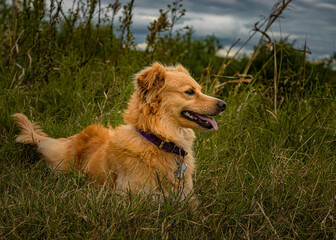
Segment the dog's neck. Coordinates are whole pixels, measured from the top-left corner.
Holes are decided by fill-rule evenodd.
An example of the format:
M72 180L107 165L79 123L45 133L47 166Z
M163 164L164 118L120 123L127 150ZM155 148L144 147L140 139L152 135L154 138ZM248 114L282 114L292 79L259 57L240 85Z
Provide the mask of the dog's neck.
M161 139L166 142L171 142L180 147L181 148L185 149L190 152L192 148L195 135L192 129L182 128L183 127L176 128L176 126L166 123L166 124L159 127L160 128L153 129L149 127L149 128L142 129L143 131L148 132L155 135Z
M175 143L171 142L167 142L161 139L155 135L150 133L145 132L139 129L136 130L142 135L142 136L155 145L160 149L167 152L173 153L177 155L182 156L183 158L189 153L186 151L182 148L176 145Z

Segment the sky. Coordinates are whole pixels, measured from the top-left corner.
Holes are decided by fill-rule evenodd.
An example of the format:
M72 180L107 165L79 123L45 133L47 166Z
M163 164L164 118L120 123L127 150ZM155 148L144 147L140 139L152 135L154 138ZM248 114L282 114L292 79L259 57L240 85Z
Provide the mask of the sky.
M209 35L215 35L221 42L223 47L218 54L225 56L228 50L233 43L240 39L238 43L232 50L230 56L246 41L253 32L254 24L270 14L273 6L279 0L183 0L182 4L186 10L186 14L178 23L175 29L182 28L187 25L193 27L195 38L203 38ZM305 41L312 54L307 56L309 60L319 59L333 55L336 50L336 0L293 0L278 20L273 24L269 35L274 39L278 40L287 36L290 42L295 41L294 47L298 49L304 49ZM135 0L134 6L132 31L139 48L145 48L146 36L149 32L147 28L150 22L159 17L159 9L167 10L167 4L171 4L173 0ZM251 53L254 47L257 43L261 34L257 34L243 49L240 53ZM72 6L73 0L63 0L63 8L68 9ZM103 8L109 4L114 3L115 0L100 0ZM130 0L119 0L123 6ZM119 15L123 12L120 10Z
M192 26L195 32L194 36L200 38L213 34L219 39L223 45L222 55L238 38L241 41L235 46L239 47L250 35L254 27L254 23L269 15L276 0L183 0L183 5L186 10L186 15L179 22L175 29L188 25ZM305 40L312 53L309 57L311 59L317 59L332 55L336 50L336 0L293 0L280 19L273 24L272 31L268 33L276 39L288 37L290 41L295 41L295 47L299 49L304 49ZM161 0L135 0L135 4L133 19L133 32L137 43L143 46L148 32L147 28L148 24L159 16L159 9L167 9L167 5L173 1ZM253 47L259 39L260 35L256 35L248 45L242 51L248 53L252 51ZM102 0L103 5L114 1ZM121 0L122 5L128 1Z

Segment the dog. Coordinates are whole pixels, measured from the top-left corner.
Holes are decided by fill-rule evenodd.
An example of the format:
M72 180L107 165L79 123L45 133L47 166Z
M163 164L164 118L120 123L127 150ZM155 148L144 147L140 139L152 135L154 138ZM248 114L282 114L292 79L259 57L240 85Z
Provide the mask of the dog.
M80 132L67 138L54 139L45 134L38 125L28 120L26 116L17 112L13 117L20 131L15 141L22 143L36 145L38 150L51 168L62 172L77 171L84 172L97 182L122 191L141 192L156 194L164 192L168 193L171 189L181 191L184 198L192 192L193 185L192 176L195 169L195 160L193 156L193 143L195 138L194 129L207 130L218 129L217 123L210 116L220 115L226 107L226 103L216 98L203 94L199 85L182 65L166 67L156 62L135 75L135 89L128 104L128 108L123 113L124 125L108 129L100 125L91 125Z

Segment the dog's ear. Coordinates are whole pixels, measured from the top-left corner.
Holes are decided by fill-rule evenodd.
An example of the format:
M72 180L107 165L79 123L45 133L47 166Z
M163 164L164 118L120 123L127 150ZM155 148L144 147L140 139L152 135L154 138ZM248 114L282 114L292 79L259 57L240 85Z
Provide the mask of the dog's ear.
M158 110L161 100L159 92L164 88L167 73L165 67L158 63L154 63L152 66L142 71L135 76L136 89L138 95L147 105L146 111L148 111L148 114L155 114Z
M189 71L180 64L179 63L176 67L176 70L180 72L182 72L188 75L190 75Z
M136 84L137 89L141 91L146 92L152 89L159 90L164 86L165 82L166 74L166 70L162 64L155 62L152 66L147 68L139 73L135 76Z

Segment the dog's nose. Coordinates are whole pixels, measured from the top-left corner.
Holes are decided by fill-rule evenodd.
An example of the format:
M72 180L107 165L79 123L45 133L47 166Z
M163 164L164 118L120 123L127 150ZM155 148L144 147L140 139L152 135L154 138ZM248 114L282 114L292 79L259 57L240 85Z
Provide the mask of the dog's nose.
M218 101L217 103L217 107L221 110L219 111L224 111L226 107L227 104L223 101Z

